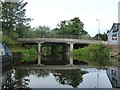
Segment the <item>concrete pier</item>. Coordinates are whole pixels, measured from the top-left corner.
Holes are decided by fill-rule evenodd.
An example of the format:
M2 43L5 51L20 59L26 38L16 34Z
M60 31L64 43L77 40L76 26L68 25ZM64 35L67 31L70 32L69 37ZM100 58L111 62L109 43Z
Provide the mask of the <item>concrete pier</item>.
M40 66L41 62L41 54L40 56L41 52L41 44L42 43L38 42L38 63Z
M43 45L40 45L44 42L38 42L38 65L44 66L43 65L41 62L41 52L42 54L41 50L41 46Z
M73 49L73 43L70 43L70 53ZM70 55L70 65L73 65L73 59Z

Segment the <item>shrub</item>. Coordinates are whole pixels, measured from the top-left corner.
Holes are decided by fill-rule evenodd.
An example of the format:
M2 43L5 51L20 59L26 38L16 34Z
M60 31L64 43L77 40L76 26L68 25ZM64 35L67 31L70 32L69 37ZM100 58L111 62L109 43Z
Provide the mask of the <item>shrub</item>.
M87 62L88 64L93 63L106 64L108 62L109 56L109 50L105 45L101 44L91 44L88 46L80 49L74 50L72 52L73 58L76 59L77 59Z
M37 51L33 48L32 48L28 50L23 50L21 51L22 57L21 62L28 62L35 61L37 57Z
M5 35L2 35L2 41L10 47L10 46L14 46L15 43L12 39Z

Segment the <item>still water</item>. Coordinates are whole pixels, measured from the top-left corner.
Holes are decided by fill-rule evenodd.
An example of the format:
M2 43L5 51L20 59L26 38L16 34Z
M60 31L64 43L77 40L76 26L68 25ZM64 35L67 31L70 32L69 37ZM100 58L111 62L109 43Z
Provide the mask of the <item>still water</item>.
M28 83L28 87L34 88L38 87L36 88L112 88L111 83L110 83L105 70L98 70L94 68L85 68L87 69L84 69L80 70L82 69L68 70L57 70L52 72L50 71L47 76L40 76L40 77L37 75L30 75L29 77L25 77L27 78L31 81ZM40 83L35 83L35 82L39 82Z
M26 68L27 69L14 68L10 70L9 70L3 74L2 78L3 82L2 81L3 87L16 88L111 88L113 87L109 78L108 77L108 73L106 72L110 70L105 68L84 68L74 69L74 66L73 69L58 69L53 70L49 69L35 69L37 68L32 69ZM119 81L120 81L120 80L118 77Z
M46 69L47 65L41 67L36 65L32 66L28 65L28 66L15 66L7 65L9 66L4 65L2 66L3 70L2 76L0 76L1 85L0 83L1 88L9 88L13 89L18 88L55 88L120 88L120 64L117 62L114 63L114 65L109 66L105 67L96 67L86 66L81 67L81 65L77 65L72 67L64 65L52 65L47 68Z

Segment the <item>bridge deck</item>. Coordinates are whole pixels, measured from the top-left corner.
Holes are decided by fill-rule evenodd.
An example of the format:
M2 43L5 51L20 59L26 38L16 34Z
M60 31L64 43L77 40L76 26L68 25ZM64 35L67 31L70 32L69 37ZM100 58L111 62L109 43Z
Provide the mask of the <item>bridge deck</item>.
M93 43L100 44L98 43L106 44L106 42L104 41L90 40L76 39L72 39L58 38L19 38L18 41L22 43L35 43L39 42L48 43L46 42L55 43L71 43L76 44L74 43L81 44L89 44Z

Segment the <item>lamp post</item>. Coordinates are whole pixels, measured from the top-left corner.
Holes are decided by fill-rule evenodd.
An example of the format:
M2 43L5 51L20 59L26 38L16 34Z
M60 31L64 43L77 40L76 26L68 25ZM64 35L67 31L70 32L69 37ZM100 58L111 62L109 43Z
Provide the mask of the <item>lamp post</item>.
M96 19L96 20L98 23L98 42L100 39L100 35L99 37L100 31L100 19Z

